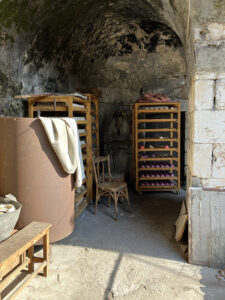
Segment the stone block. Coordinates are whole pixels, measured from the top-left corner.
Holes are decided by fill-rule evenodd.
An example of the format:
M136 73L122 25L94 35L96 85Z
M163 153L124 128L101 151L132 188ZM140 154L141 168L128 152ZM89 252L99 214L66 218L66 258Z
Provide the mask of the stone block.
M209 179L201 179L201 185L202 187L215 188L221 188L225 187L225 178L221 179L216 179L213 178Z
M225 144L215 144L217 145L213 145L213 155L212 172L212 178L216 179L219 178L225 178Z
M217 191L206 191L201 188L189 188L188 197L189 225L189 262L196 264L207 265L211 267L222 268L225 266L225 220L224 216L225 206L225 192Z
M214 80L196 80L195 83L195 89L194 98L195 96L194 103L194 109L197 110L202 110L204 109L209 110L213 108L214 94Z
M196 45L195 44L196 50L196 65L197 73L206 73L210 74L216 73L214 74L224 73L224 62L225 50L225 46L224 41L220 40L218 41L212 41L200 43ZM214 78L217 79L219 78Z
M225 79L221 80L217 80L216 85L216 109L223 109L224 111L225 107Z
M194 114L194 120L191 122L194 122L193 127L194 125L193 132L193 141L196 143L224 143L225 139L225 115L224 111L216 111L218 110L211 111L207 111L207 110L203 112L201 111L196 111L192 114Z
M212 41L219 40L224 40L225 38L225 24L213 23L212 23L208 25L208 34L206 36L206 40L211 40L209 41L214 40Z
M189 140L193 141L194 135L194 120L195 114L196 113L192 112L188 114L188 136Z
M195 93L195 82L196 81L192 80L191 85L189 92L188 99L188 113L191 113L194 109Z
M191 152L192 153L191 158L189 156L189 166L191 173L193 177L202 178L211 178L211 174L212 154L212 145L210 144L196 144L192 143L192 147Z
M211 79L214 80L221 79L225 79L225 73L223 72L208 72L202 71L204 72L199 72L195 74L195 80L202 80L207 79L207 80Z
M193 157L192 155L193 151L193 147L192 144L193 144L189 139L187 147L187 165L190 172L192 172L193 161Z

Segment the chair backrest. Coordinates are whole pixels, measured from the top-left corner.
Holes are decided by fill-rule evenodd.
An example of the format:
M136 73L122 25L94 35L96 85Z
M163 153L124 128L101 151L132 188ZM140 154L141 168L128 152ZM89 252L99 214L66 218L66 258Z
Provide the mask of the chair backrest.
M106 181L111 182L112 179L110 167L110 159L109 155L106 156L92 157L92 160L94 173L96 184L97 185ZM106 169L105 167L106 165Z

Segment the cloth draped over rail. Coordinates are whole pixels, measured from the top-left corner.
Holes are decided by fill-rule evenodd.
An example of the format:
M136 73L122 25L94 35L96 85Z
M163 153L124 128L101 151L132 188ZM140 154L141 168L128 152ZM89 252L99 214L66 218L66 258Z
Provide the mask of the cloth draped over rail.
M77 124L75 120L71 118L46 118L40 117L40 120L44 128L48 138L61 164L63 168L66 173L71 174L75 173L76 186L81 187L83 179L85 178L85 175L83 161L80 141Z

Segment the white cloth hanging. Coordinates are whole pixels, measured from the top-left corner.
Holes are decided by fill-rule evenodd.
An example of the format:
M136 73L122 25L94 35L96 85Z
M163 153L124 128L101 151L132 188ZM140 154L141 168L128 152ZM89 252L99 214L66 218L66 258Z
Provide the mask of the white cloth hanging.
M79 137L77 125L75 119L65 118L62 119L58 118L46 118L40 117L40 119L50 142L63 168L66 173L71 174L76 173L76 186L79 187L82 185L82 182L85 177L84 169Z

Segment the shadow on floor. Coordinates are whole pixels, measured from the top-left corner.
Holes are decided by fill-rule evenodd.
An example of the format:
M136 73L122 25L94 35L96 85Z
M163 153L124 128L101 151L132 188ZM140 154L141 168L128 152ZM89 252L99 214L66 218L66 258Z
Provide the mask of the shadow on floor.
M185 193L183 190L180 195L172 193L145 193L141 196L136 193L130 192L131 206L131 213L127 212L123 207L119 207L119 221L113 220L114 212L114 205L109 208L103 203L99 203L97 215L92 214L94 208L92 204L77 221L74 232L68 237L57 244L71 245L114 251L121 253L134 253L142 255L164 258L179 261L185 261L179 246L175 241L174 236L175 232L175 228L174 224L179 214L182 202L185 198Z

